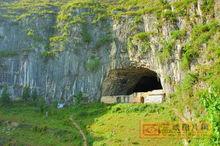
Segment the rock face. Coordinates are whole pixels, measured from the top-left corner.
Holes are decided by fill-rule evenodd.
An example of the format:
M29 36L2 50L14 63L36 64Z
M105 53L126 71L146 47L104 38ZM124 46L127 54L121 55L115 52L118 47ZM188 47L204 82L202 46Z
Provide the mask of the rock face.
M59 99L72 100L72 97L79 92L83 92L90 101L98 100L103 95L109 95L120 92L115 90L122 89L123 83L125 87L122 92L126 93L131 88L135 85L142 76L157 76L160 80L163 88L166 93L173 93L173 85L181 81L184 75L184 71L180 68L180 62L183 46L187 38L177 40L173 46L175 48L169 57L165 62L158 57L158 53L163 49L163 41L169 40L172 31L178 29L191 29L191 23L199 24L203 22L204 18L201 13L200 0L195 4L191 5L188 11L191 15L196 15L199 17L193 17L188 20L183 17L177 17L175 21L164 20L161 26L160 21L155 14L145 14L140 17L140 22L134 26L135 17L123 15L119 20L109 18L92 24L92 15L85 18L86 23L74 23L67 28L66 27L70 22L64 19L58 18L57 15L62 13L57 8L51 7L52 14L37 15L35 14L16 20L6 17L3 12L5 9L3 4L0 10L0 85L8 84L12 97L21 96L23 87L27 85L32 89L37 89L38 93L48 99ZM76 8L72 11L68 12L71 18L86 12L86 9ZM140 42L140 36L135 38L135 34L144 32L150 36L145 36L147 41L147 45ZM62 34L65 38L55 37ZM65 28L68 30L68 34L64 34ZM193 64L198 62L191 63L191 69L193 69Z

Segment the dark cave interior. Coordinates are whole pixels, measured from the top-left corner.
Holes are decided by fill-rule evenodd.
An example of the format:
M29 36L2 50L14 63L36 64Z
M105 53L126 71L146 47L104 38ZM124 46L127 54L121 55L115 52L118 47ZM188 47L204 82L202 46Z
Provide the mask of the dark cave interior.
M106 78L103 83L102 94L103 96L122 95L129 95L134 93L135 92L146 92L159 89L163 89L162 86L160 79L157 73L156 72L149 69L143 68L131 68L127 69L121 69L111 70Z

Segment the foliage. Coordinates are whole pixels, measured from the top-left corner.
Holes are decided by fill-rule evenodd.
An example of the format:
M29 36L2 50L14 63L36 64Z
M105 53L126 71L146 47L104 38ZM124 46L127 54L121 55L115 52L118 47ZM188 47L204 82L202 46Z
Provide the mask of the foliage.
M37 101L38 95L37 90L35 88L32 92L31 97L34 102Z
M184 16L189 15L188 12L188 8L191 8L189 7L197 3L197 0L179 0L181 1L176 1L171 4L174 6L174 7L177 15L180 16Z
M132 17L136 28L142 22L142 18L143 14L150 13L156 14L159 23L163 23L163 19L174 22L178 16L186 16L191 17L188 11L191 7L197 3L197 0L183 0L172 2L168 2L164 0L149 0L145 1L141 0L123 0L117 1L85 0L82 1L78 0L70 1L72 0L64 0L60 1L52 0L53 1L45 0L46 1L40 0L36 1L30 0L19 0L21 1L4 2L1 6L7 7L6 15L9 15L9 18L15 16L17 21L20 21L34 17L34 18L41 17L45 15L50 17L51 16L56 18L57 22L56 26L53 27L58 30L56 35L50 37L56 39L50 42L51 48L42 52L42 56L46 58L52 58L56 56L60 51L56 51L57 47L56 43L62 42L62 45L68 40L68 36L71 35L71 26L81 26L81 35L84 42L89 43L93 40L88 28L99 23L101 24L105 20L110 17L114 19L118 19L125 15ZM133 36L135 40L130 42L130 48L137 48L136 44L140 43L138 48L141 54L145 54L150 48L150 43L147 38L146 34L142 33L136 34L138 36ZM213 0L203 0L202 10L211 12L213 7ZM42 37L39 37L33 28L27 28L27 35L34 39L38 41L42 41ZM95 48L99 48L106 43L111 40L106 37L104 39L100 39L96 44ZM169 54L169 49L167 48L163 50L162 58L166 58ZM175 32L173 39L178 39L178 34L182 35L181 32ZM189 56L184 58L185 62L191 62L191 56ZM191 45L192 48L199 46L200 41L198 40L195 45ZM201 36L201 39L207 39L207 35ZM146 37L144 40L140 37ZM59 50L63 50L63 46ZM195 48L195 52L199 52ZM59 12L56 11L59 9Z
M197 83L198 79L198 74L192 73L188 73L185 77L181 84L182 91L184 92L185 91L190 91L192 89L193 85L195 85Z
M96 42L95 49L97 49L97 50L101 47L108 44L113 40L112 36L108 34L108 35L103 36Z
M27 34L29 37L33 37L34 35L34 31L32 29L28 29Z
M150 35L154 34L150 32L146 33L148 32L140 32L138 33L137 33L131 37L130 38L128 41L128 49L131 50L135 50L133 49L138 48L138 50L136 51L138 51L143 55L149 51L150 47Z
M99 69L100 65L100 61L99 57L98 57L92 56L94 57L89 58L86 63L85 66L88 71L93 72L97 71Z
M210 86L209 90L204 91L201 95L201 101L205 107L208 113L208 120L211 122L213 131L213 136L212 140L214 144L219 145L220 143L220 111L220 92L219 88L211 87Z
M54 51L43 51L42 54L43 57L48 58L54 58L56 56L56 52Z
M30 87L27 85L23 87L23 90L22 97L24 101L29 101L31 96L30 93Z
M195 25L193 28L191 35L191 43L196 50L198 48L201 47L201 44L205 43L210 39L213 34L215 34L220 27L219 22L215 20L209 22L208 23Z
M8 87L5 85L3 88L2 93L0 99L0 104L5 105L9 105L11 102L10 96L8 91Z
M213 15L214 11L214 7L215 1L213 0L202 0L202 8L201 8L204 14L206 15L210 14Z
M170 34L170 35L169 39L166 40L161 42L162 46L162 50L158 53L159 60L160 58L161 63L165 63L166 62L171 58L172 52L175 48L175 47L177 40L181 40L185 38L186 36L186 30L184 29L177 29L173 31Z
M198 85L199 79L199 74L197 73L192 72L188 72L180 83L175 86L175 91L172 95L171 93L171 100L167 103L169 104L168 106L169 108L177 110L180 116L185 117L183 118L187 119L184 115L186 108L187 108L192 111L195 117L193 118L199 118L200 114L202 108L200 103L199 102L198 103L199 99L198 95L199 89L196 88L197 83Z
M164 109L164 107L159 105L157 105L151 104L153 105L141 104L134 105L130 104L118 104L116 105L111 108L111 112L114 113L130 113L135 112L139 113L144 112L149 113L153 113L157 112L158 113L163 111Z
M99 103L82 104L78 105L70 106L63 109L57 109L51 106L49 108L49 113L47 119L44 113L37 111L38 108L26 103L19 102L15 102L10 108L0 107L1 120L6 121L14 121L16 118L16 122L21 125L13 130L7 131L2 130L7 126L1 125L0 128L0 136L4 137L7 132L11 134L6 136L9 138L13 137L14 142L18 145L82 145L82 139L80 136L79 132L73 125L73 123L69 119L71 116L77 124L82 128L85 133L88 140L88 145L98 145L101 143L106 143L106 145L122 145L126 144L128 145L132 145L132 143L137 142L141 145L151 145L156 142L153 140L147 141L139 137L139 125L142 120L148 122L171 121L171 114L166 108L162 107L153 105L148 105L146 109L144 105L138 104L140 105L130 104L126 108L126 104L114 105L107 105ZM177 145L178 141L174 141L169 139L162 142L159 139L158 142L166 144ZM134 112L112 112L112 109L116 109L116 106L124 111L131 109ZM127 130L129 130L131 134L127 135ZM130 137L128 138L132 140L126 140L125 137ZM120 139L123 141L118 141L114 139ZM105 138L100 139L100 136ZM152 113L148 113L149 110Z
M13 136L14 145L82 145L81 137L79 133L75 128L68 124L67 120L72 113L77 112L77 110L68 109L62 110L54 109L53 110L57 112L49 112L48 117L45 117L45 112L38 111L38 107L32 106L32 104L21 102L15 102L10 108L6 107L0 107L0 112L1 118L0 116L1 121L6 121L15 122L19 124L19 126L15 128L7 128L8 130L4 130L4 129L9 126L1 124L0 129L0 137L4 138L6 137L5 141L3 141L3 145L7 145L7 142L10 142L10 140ZM52 110L52 107L50 107L50 111ZM1 143L2 145L2 140Z
M200 52L201 48L204 48L204 45L207 45L210 40L218 31L220 27L220 26L219 22L215 21L210 21L209 23L203 24L199 24L193 27L192 33L191 34L190 39L185 45L184 50L183 48L182 63L182 68L185 69L189 69L190 63L198 57Z
M13 57L18 55L18 52L11 50L3 50L5 51L0 51L0 58L3 57L1 58L6 57Z
M142 32L135 34L133 37L134 40L137 41L148 41L149 39L149 37L150 33Z
M82 24L82 28L80 29L82 29L81 34L84 42L89 43L92 41L92 37L91 36L87 25L86 24Z
M165 19L165 20L169 20L171 22L176 22L177 20L177 15L174 11L170 10L164 10L163 12L162 10L161 17Z
M179 39L183 39L186 35L186 30L184 29L177 29L179 30L175 30L171 32L171 38L175 40Z
M52 16L53 19L57 19L55 28L58 30L55 36L50 36L48 48L42 52L42 56L46 58L53 58L61 51L71 35L72 27L79 27L83 42L90 44L93 39L89 28L95 25L102 25L102 23L108 17L116 19L120 22L131 17L134 22L134 26L132 26L131 35L128 42L128 48L133 49L137 49L143 56L150 48L151 43L150 41L151 33L141 32L138 25L142 22L142 15L151 13L156 15L158 20L158 26L168 24L165 22L176 22L177 18L184 19L187 24L187 30L180 30L175 27L166 40L162 42L162 49L159 53L159 58L162 63L166 63L171 57L176 48L177 41L184 44L182 51L181 65L183 69L187 70L196 63L197 59L200 55L207 57L205 60L208 65L201 64L194 67L196 71L192 73L186 73L185 79L178 85L173 100L175 109L184 109L186 105L191 106L193 110L199 109L197 91L201 85L208 86L215 86L201 95L201 99L207 110L214 128L214 142L219 143L219 130L217 126L219 125L219 112L219 98L220 78L220 62L219 58L220 54L219 43L219 22L213 21L214 5L214 0L202 0L202 17L191 13L193 7L195 8L197 4L198 0L180 0L172 2L168 2L164 0L122 0L118 1L84 0L59 0L20 0L18 1L0 2L0 9L4 10L3 18L9 18L14 21L21 21L26 22L39 17ZM140 116L155 119L147 114L162 113L167 110L162 107L145 105L114 105L108 109L110 112L98 120L90 117L92 116L97 117L99 111L104 112L105 107L96 105L91 107L87 106L78 107L74 109L70 108L71 111L65 110L60 113L53 109L49 109L50 114L54 119L45 120L43 115L48 108L44 103L39 106L41 113L35 117L45 122L52 124L48 126L56 126L69 129L71 127L66 127L61 124L67 123L70 112L78 118L78 122L83 125L85 129L87 125L91 126L91 121L95 121L94 125L94 129L104 135L103 139L97 141L105 141L101 145L105 145L108 141L112 141L111 145L121 145L118 133L123 134L125 125L121 123L126 123L131 133L137 124L132 121L140 120ZM92 72L97 71L100 65L100 58L91 56L85 64L87 70ZM44 145L50 145L59 144L60 140L64 139L68 139L69 136L59 139L62 132L55 138L47 133L50 130L46 131L49 141ZM22 111L20 114L21 120L24 116L24 113L28 115L25 120L38 121L31 116L37 114L30 110L28 106L25 112L21 107L18 111ZM95 45L97 49L106 44L112 40L111 35L106 35L98 40ZM41 41L41 39L33 28L27 28L27 36L31 38L35 41ZM8 51L0 51L0 57L13 57L20 52ZM30 89L24 89L23 96L26 101L31 97L34 99L38 96L33 92L30 96ZM81 103L83 99L83 94L79 92L76 96L76 103ZM157 37L162 37L162 29L158 27L157 35ZM64 145L80 145L80 142L72 144L64 142ZM126 145L131 144L131 140L128 139ZM110 129L114 129L116 132L109 133ZM33 134L24 130L26 135ZM38 129L45 129L39 126L35 132L37 133ZM134 133L131 138L137 140ZM77 142L81 140L76 135ZM199 25L198 20L203 20ZM106 127L106 132L102 129ZM108 122L109 126L104 124ZM137 141L132 142L137 144ZM62 121L64 119L67 121Z
M82 103L83 101L84 95L83 97L83 92L78 92L78 93L74 95L75 100L75 104L78 105Z
M164 63L171 57L171 55L174 45L175 41L171 39L166 41L165 41L162 43L163 45L162 51L157 54L160 56L158 56L161 62Z

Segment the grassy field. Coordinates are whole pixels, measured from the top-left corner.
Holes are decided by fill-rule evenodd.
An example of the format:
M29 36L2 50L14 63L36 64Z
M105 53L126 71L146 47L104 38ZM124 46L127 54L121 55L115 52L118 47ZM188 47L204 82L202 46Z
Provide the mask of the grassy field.
M20 146L28 145L35 146L41 145L44 146L78 146L84 144L78 130L74 127L70 118L73 118L76 123L83 129L88 141L88 145L101 146L123 146L138 145L143 146L147 145L152 146L175 146L182 145L182 141L179 139L173 139L169 138L163 139L146 139L140 138L140 121L156 122L173 121L178 119L162 105L127 104L110 105L106 105L98 103L76 106L73 105L59 110L54 107L56 106L46 107L37 106L30 104L25 104L21 102L19 103L14 103L10 106L0 107L0 145L7 145L14 144ZM195 145L202 146L203 140L194 140L191 145ZM48 116L45 115L46 111L48 111Z

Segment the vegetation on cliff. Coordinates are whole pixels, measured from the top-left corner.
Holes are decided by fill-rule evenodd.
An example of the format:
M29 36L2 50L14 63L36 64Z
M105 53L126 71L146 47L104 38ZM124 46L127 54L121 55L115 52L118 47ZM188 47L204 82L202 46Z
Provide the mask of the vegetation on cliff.
M72 50L76 52L80 48L81 44L89 45L94 43L95 48L90 48L96 51L103 46L111 43L114 39L114 35L110 27L112 22L120 22L128 19L132 19L131 30L127 39L127 47L129 52L140 54L143 58L152 48L152 46L158 46L157 53L158 60L163 64L170 63L175 55L174 53L177 49L178 44L180 47L180 62L182 71L185 72L185 79L180 83L172 83L176 91L170 96L170 101L168 104L170 109L175 108L184 117L183 113L187 106L193 113L192 119L197 120L209 120L213 126L213 143L217 145L220 143L220 135L219 130L220 121L219 117L220 111L219 107L220 105L220 78L220 22L215 18L214 9L214 0L201 0L201 8L195 9L198 5L198 0L181 0L173 2L168 2L164 0L73 0L11 0L10 2L4 1L0 3L0 19L6 19L18 23L22 23L31 22L40 17L46 19L51 17L55 25L47 27L51 34L47 36L40 34L31 26L26 26L25 31L28 38L35 42L46 42L43 50L40 51L42 57L49 59L57 58L67 47L72 34L72 28L75 27L80 31L79 36L82 41L74 40L75 44ZM143 15L153 15L156 19L156 30L151 32L147 32L139 27L144 23ZM101 62L98 56L94 55L83 64L87 71L94 72L100 67ZM94 26L98 26L102 23L106 24L104 28L105 32L100 38L96 40L89 30ZM6 50L8 51L0 51L0 58L13 57L19 55L19 51ZM108 139L114 137L110 134L104 135L100 129L101 125L96 125L93 127ZM171 29L166 36L162 33L164 25L170 25ZM23 97L26 101L31 96L28 89L24 89ZM6 88L2 95L3 103L8 101L8 96ZM72 144L67 133L67 139L63 144ZM150 40L155 37L160 38L156 43ZM111 116L106 119L120 120L111 115ZM115 112L125 119L128 118L125 115ZM171 77L167 75L168 82L173 82ZM81 112L81 116L87 117L87 113ZM48 144L53 144L52 140L57 138L52 136L51 140ZM179 27L182 23L186 24L184 28ZM31 52L33 48L29 48L24 50ZM81 144L79 140L73 144ZM76 139L80 136L74 133ZM139 117L135 114L130 115L134 117ZM208 116L200 116L204 113ZM60 119L60 115L54 119ZM114 139L119 142L121 139ZM117 110L121 111L121 106ZM32 95L36 98L37 95Z

